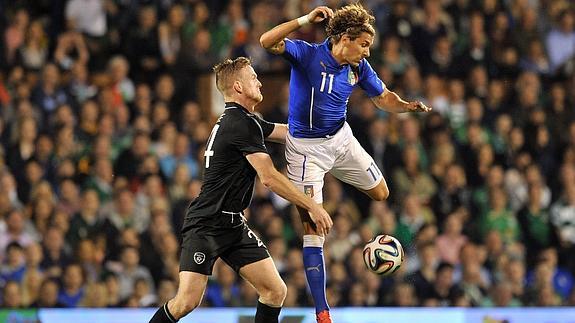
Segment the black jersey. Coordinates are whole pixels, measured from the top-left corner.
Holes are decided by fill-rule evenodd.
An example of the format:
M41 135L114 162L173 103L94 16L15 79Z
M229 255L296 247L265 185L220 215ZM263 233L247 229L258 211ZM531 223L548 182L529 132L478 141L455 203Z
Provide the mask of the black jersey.
M249 206L253 193L256 171L244 156L252 153L261 152L268 153L263 139L270 135L274 128L274 124L261 119L237 103L226 103L226 108L213 128L205 148L204 161L204 178L200 194L189 206L182 231L186 231L192 226L221 227L222 218L231 213L240 213Z

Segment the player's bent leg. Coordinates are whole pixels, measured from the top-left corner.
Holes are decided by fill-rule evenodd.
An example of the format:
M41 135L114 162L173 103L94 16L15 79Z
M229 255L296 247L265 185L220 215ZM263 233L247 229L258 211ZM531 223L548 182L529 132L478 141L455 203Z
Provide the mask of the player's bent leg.
M272 258L268 258L243 266L239 271L240 275L254 287L258 293L259 297L256 313L255 323L276 323L279 319L279 314L287 293L287 288L280 276L274 264Z
M370 198L376 201L382 201L386 200L389 196L390 192L386 182L384 178L382 176L382 178L378 185L371 189L364 191Z

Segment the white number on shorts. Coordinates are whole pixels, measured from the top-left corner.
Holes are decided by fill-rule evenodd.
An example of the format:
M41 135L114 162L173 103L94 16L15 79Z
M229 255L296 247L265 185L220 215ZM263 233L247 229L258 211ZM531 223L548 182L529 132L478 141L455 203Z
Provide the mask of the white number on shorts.
M372 162L370 166L366 171L368 171L371 175L374 181L380 176L381 176L381 174L379 170L376 165Z
M216 124L212 130L209 138L208 145L206 149L204 154L205 160L205 169L209 168L210 164L210 157L214 156L214 152L212 149L213 144L215 137L220 125Z
M328 94L331 94L332 90L333 82L334 78L334 74L328 74L324 72L321 72L322 78L322 82L320 88L320 92L324 92L325 85L326 81L326 77L329 77L328 91Z
M248 231L248 237L254 239L256 239L258 244L258 248L259 247L263 246L263 242L259 239L260 238L256 236L250 228Z

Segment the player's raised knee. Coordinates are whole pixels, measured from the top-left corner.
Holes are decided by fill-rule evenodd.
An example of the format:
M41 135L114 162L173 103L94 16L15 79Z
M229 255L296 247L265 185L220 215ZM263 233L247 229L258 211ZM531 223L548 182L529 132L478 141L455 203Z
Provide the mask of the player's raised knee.
M382 201L386 200L389 196L389 190L386 185L380 185L375 188L376 189L371 190L369 195L373 200L378 201Z

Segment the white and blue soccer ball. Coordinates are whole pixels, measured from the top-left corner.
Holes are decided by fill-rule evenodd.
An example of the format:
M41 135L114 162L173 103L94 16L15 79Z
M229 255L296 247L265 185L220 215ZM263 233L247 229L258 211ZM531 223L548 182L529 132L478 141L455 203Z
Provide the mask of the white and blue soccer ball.
M379 275L387 276L397 271L403 262L404 258L404 252L401 243L395 238L389 235L382 234L377 236L372 239L364 246L363 253L363 258L366 266L370 271Z

